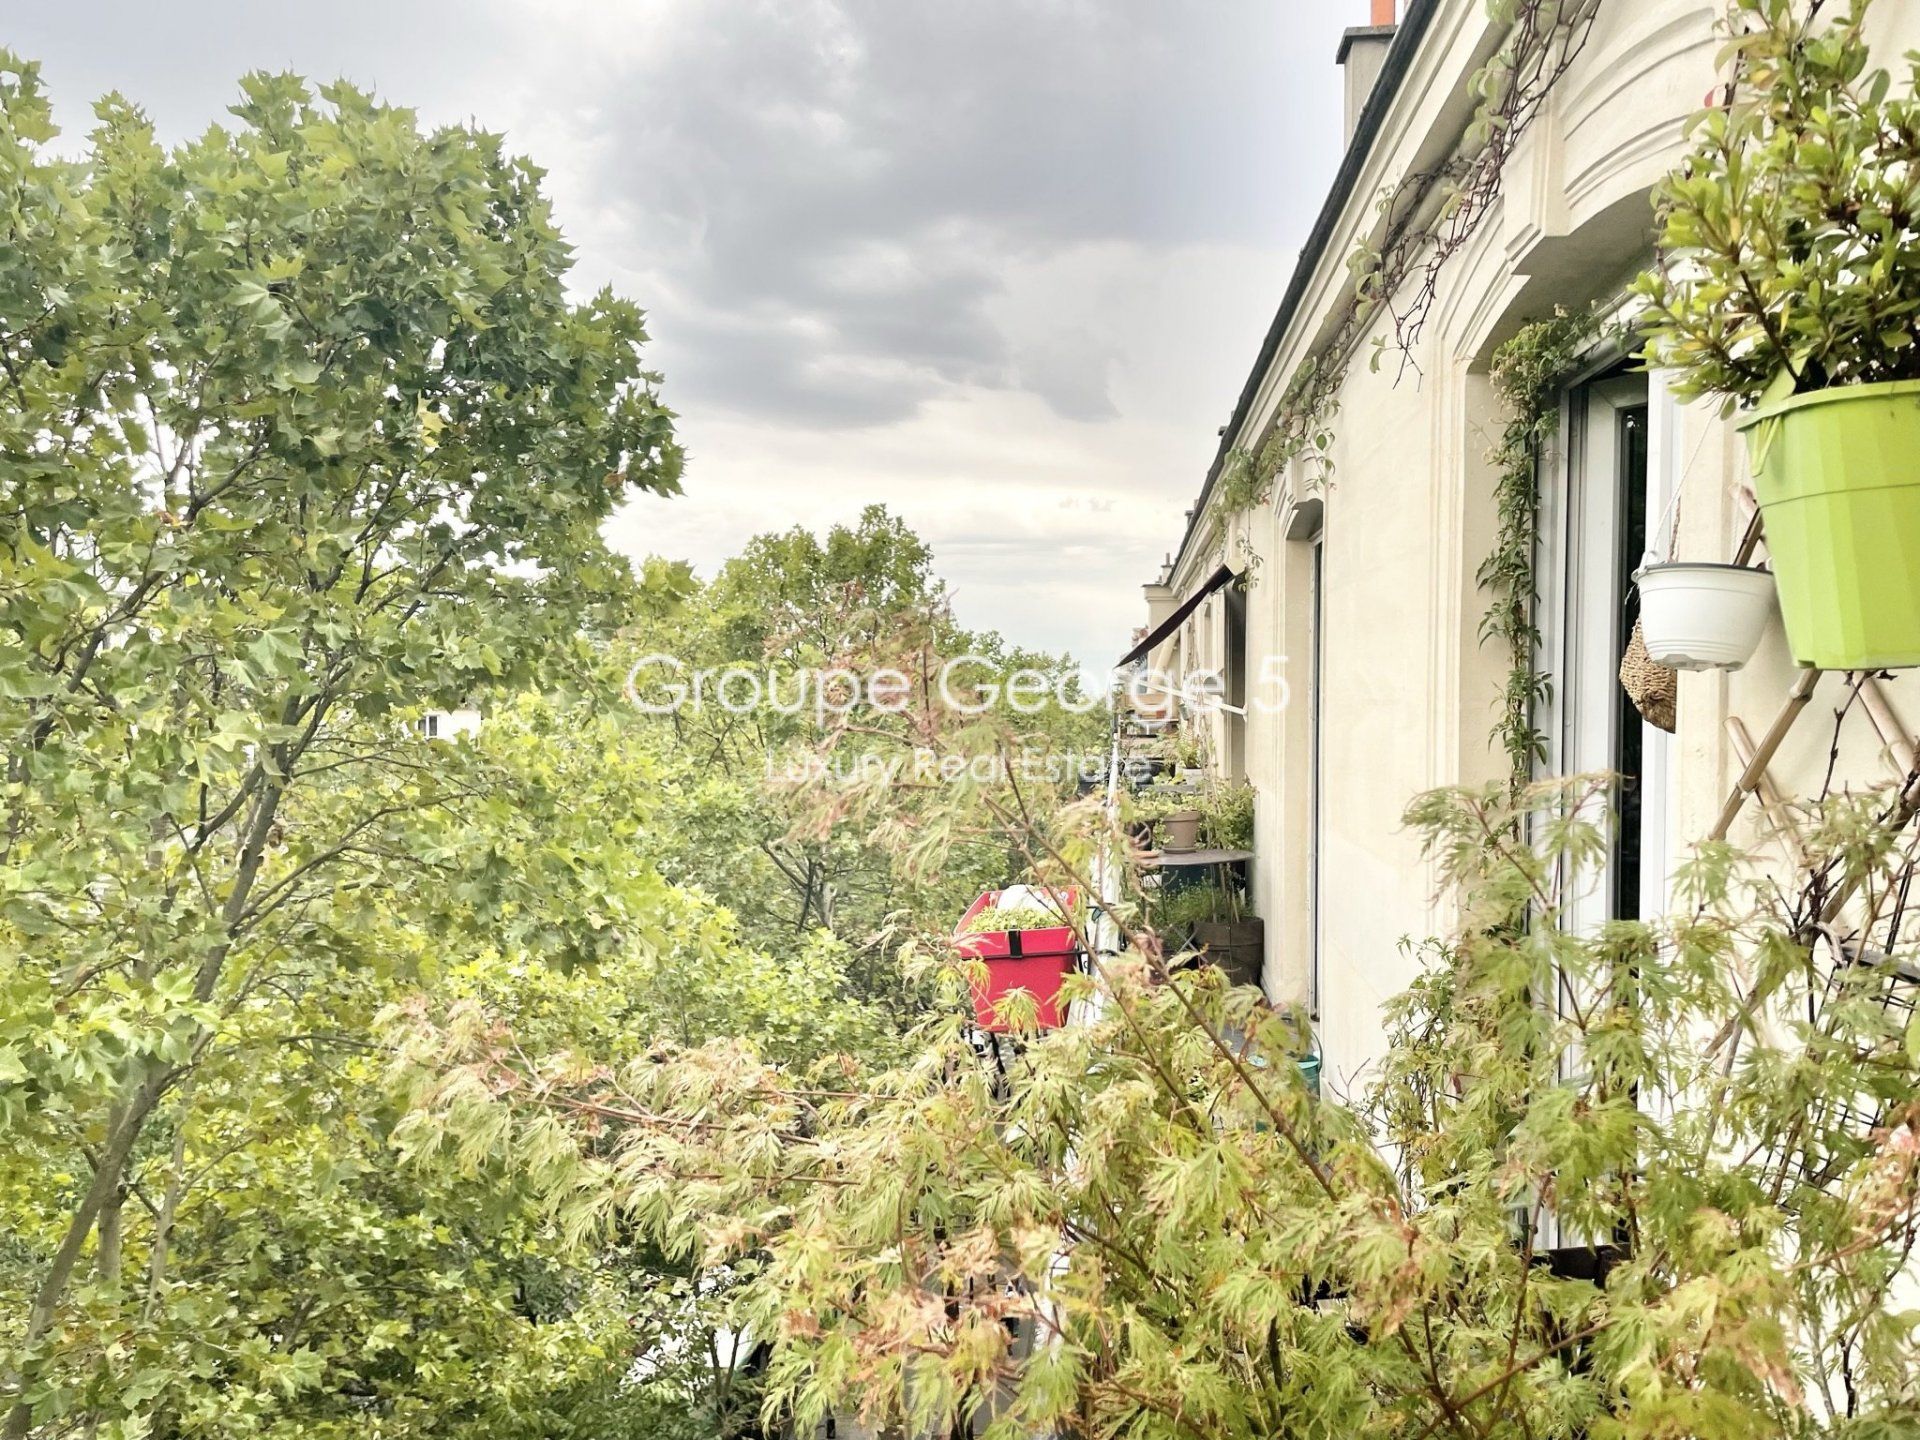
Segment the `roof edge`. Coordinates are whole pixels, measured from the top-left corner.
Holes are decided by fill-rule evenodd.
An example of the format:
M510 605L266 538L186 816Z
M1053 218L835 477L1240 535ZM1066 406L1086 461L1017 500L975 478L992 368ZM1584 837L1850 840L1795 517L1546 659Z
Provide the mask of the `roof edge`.
M1313 276L1325 256L1340 215L1349 201L1391 106L1442 0L1413 0L1394 34L1379 76L1363 108L1333 184L1296 265L1288 287L1242 391L1190 516L1172 564L1178 569L1204 515L1226 459L1255 402L1261 384L1295 318Z
M1345 64L1353 45L1363 41L1377 39L1389 39L1399 30L1397 24L1379 26L1351 27L1344 31L1336 53L1336 64Z

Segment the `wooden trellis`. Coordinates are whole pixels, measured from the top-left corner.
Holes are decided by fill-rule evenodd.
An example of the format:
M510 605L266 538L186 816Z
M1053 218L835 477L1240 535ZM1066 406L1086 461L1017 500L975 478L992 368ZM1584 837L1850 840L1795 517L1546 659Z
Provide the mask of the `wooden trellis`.
M1801 875L1811 874L1815 866L1801 829L1769 771L1772 760L1810 702L1823 672L1809 668L1797 676L1783 707L1757 747L1738 717L1728 717L1726 728L1743 769L1708 839L1723 841L1749 798L1757 798L1776 837ZM1914 770L1916 751L1912 732L1902 723L1874 672L1852 672L1848 678L1849 689L1873 725L1883 745L1883 756L1901 791L1888 823L1902 829L1920 809L1920 779ZM1764 987L1748 996L1739 1013L1729 1019L1708 1046L1708 1053L1719 1056L1723 1066L1731 1067L1741 1033L1751 1025L1772 988ZM1817 917L1816 934L1837 919L1862 882L1861 876L1844 878L1825 898Z
M1724 841L1749 798L1757 798L1770 826L1797 869L1806 870L1809 860L1804 838L1785 799L1769 773L1774 758L1813 698L1824 671L1808 668L1798 674L1779 713L1756 746L1741 719L1729 716L1725 727L1742 770L1707 839ZM1920 801L1920 779L1916 779L1916 749L1913 732L1899 718L1874 672L1850 672L1847 681L1852 700L1857 699L1877 732L1893 781L1903 787L1896 810L1897 824L1911 819ZM1763 538L1763 518L1757 510L1746 528L1731 563L1749 565ZM1832 919L1847 896L1838 894L1831 898L1823 919Z
M1810 704L1825 671L1809 668L1798 673L1778 714L1757 744L1739 717L1729 717L1724 725L1742 769L1707 839L1724 841L1750 798L1757 800L1774 836L1799 874L1812 875L1816 862L1791 807L1769 770L1780 749ZM1875 672L1848 672L1843 715L1857 702L1881 741L1883 758L1899 793L1887 822L1895 831L1905 827L1920 811L1920 773L1914 733L1899 717ZM1765 994L1756 992L1713 1040L1708 1049L1730 1066L1739 1035L1766 1000ZM1823 901L1816 928L1828 926L1838 918L1863 881L1857 876L1843 879ZM1732 559L1737 566L1750 564L1763 537L1762 516L1755 512Z
M1804 865L1807 856L1803 837L1770 772L1771 763L1811 700L1824 671L1809 669L1799 672L1783 707L1757 747L1739 717L1728 717L1726 728L1742 770L1707 839L1724 841L1749 798L1757 797L1775 834L1797 862ZM1915 780L1916 750L1914 734L1901 720L1874 672L1849 672L1849 692L1858 701L1880 739L1890 778L1903 787L1896 813L1902 823L1914 814L1916 798L1920 798L1920 780Z

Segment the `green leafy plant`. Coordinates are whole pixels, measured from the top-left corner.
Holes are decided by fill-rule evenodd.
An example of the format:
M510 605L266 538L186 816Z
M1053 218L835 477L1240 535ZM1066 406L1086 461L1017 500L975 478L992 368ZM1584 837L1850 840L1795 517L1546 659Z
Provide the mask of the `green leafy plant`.
M1725 55L1736 70L1727 101L1694 117L1692 153L1659 187L1660 255L1636 288L1650 302L1644 320L1649 363L1673 371L1678 394L1722 396L1730 409L1769 393L1920 378L1915 321L1920 312L1920 107L1920 55L1909 56L1898 87L1885 69L1873 68L1864 28L1872 0L1802 7L1785 0L1734 0Z
M1332 480L1336 416L1351 363L1371 335L1375 369L1392 353L1411 366L1446 264L1467 244L1499 202L1512 153L1589 40L1602 0L1487 0L1488 17L1506 29L1502 44L1473 74L1467 86L1475 107L1457 153L1445 163L1412 171L1379 195L1374 236L1358 242L1346 260L1351 289L1330 337L1304 359L1288 380L1268 430L1253 449L1236 446L1223 457L1217 483L1220 509L1231 516L1267 501L1287 467L1298 464L1307 487L1322 488Z
M618 1067L535 1061L478 1015L406 1013L389 1027L416 1108L397 1140L430 1173L460 1177L481 1157L513 1156L545 1185L563 1227L650 1235L672 1254L755 1263L733 1313L769 1344L765 1423L805 1431L838 1414L906 1433L1156 1440L1319 1440L1332 1435L1498 1440L1715 1436L1857 1440L1911 1434L1920 1422L1915 1324L1901 1294L1920 1235L1920 1067L1903 1012L1885 1002L1913 957L1905 880L1915 862L1885 845L1886 796L1845 798L1818 826L1822 875L1868 878L1900 953L1857 964L1857 937L1837 936L1838 966L1812 948L1805 900L1747 880L1738 855L1712 846L1682 869L1676 917L1576 932L1566 914L1608 852L1605 778L1436 793L1410 809L1460 922L1419 949L1422 977L1391 1007L1395 1041L1372 1088L1349 1103L1311 1092L1298 1064L1309 1042L1298 1021L1206 967L1168 975L1141 957L1098 957L1086 1022L1031 1038L1011 1065L983 1059L959 1017L929 1025L908 1064L798 1073L734 1044L645 1057Z
M1205 749L1201 736L1191 728L1182 726L1173 739L1170 757L1175 765L1182 768L1200 768L1205 762Z
M1540 638L1535 619L1541 458L1559 428L1561 391L1569 374L1600 337L1600 325L1590 313L1561 311L1523 328L1495 352L1492 376L1495 390L1508 412L1505 426L1490 459L1496 470L1495 499L1499 522L1494 548L1482 562L1475 578L1490 599L1480 627L1480 640L1501 645L1508 659L1508 672L1499 703L1492 739L1506 755L1515 790L1530 779L1534 765L1546 757L1545 739L1535 724L1536 707L1551 695L1551 677L1541 672L1537 660Z
M678 673L648 665L641 698L661 712L645 715L640 738L659 766L668 803L648 831L646 853L669 879L722 897L752 946L781 954L821 930L849 949L852 980L859 993L886 1004L904 1030L923 1014L930 998L896 963L891 935L900 914L955 916L1009 874L1007 846L990 826L978 826L939 850L939 864L907 874L898 847L839 814L817 814L789 776L817 759L844 776L888 749L900 727L872 712L840 736L830 758L813 752L823 724L811 704L766 705L739 715L719 705L673 706L666 692ZM1028 667L1065 680L1072 667L1061 658L1024 651L995 633L969 630L957 623L927 542L882 505L870 505L853 522L813 532L797 528L753 536L707 581L670 571L661 577L662 613L644 616L616 642L622 674L647 656L671 655L690 671L740 668L765 678L769 696L804 698L808 675L839 669L870 676L891 667L918 676L927 664L936 690L943 657L978 657L953 673L955 688L978 681L1001 685ZM1105 748L1107 716L1096 706L1079 713L1051 702L1021 716L1022 734L1010 738L1015 758L1045 746L1092 756ZM862 654L879 637L903 640L898 653ZM1059 804L1059 791L1036 803ZM1057 773L1078 775L1075 762Z
M1216 781L1206 787L1199 799L1203 834L1210 845L1226 850L1251 850L1254 840L1255 791L1251 784L1243 781Z
M1216 875L1203 881L1160 892L1150 901L1150 914L1153 924L1163 939L1170 938L1186 943L1192 927L1197 923L1239 921L1249 914L1246 895L1240 886Z
M418 986L479 996L545 1044L621 1045L603 1015L713 1036L705 1015L643 1008L695 959L711 960L738 1015L785 984L786 967L750 961L715 904L667 884L634 854L658 784L597 701L556 718L518 712L515 695L595 684L596 644L640 607L637 586L600 531L625 496L675 491L681 460L633 303L576 285L536 168L474 126L435 128L344 83L317 92L291 76L250 76L225 123L168 146L134 105L108 96L89 136L58 142L35 66L0 54L0 763L7 780L0 864L1 1404L3 1434L239 1437L564 1433L545 1401L565 1390L618 1386L632 1313L624 1263L574 1264L531 1193L503 1176L446 1188L398 1172L388 1141L398 1117L371 1039L376 1014ZM482 734L460 746L426 743L404 719L471 697L489 712ZM816 1028L842 983L825 955L804 1000L780 1008Z
M1129 819L1141 821L1157 821L1170 815L1200 810L1201 794L1196 788L1168 785L1148 785L1128 797L1125 809Z
M1027 931L1062 927L1073 923L1072 917L1041 905L1017 904L1009 907L991 906L972 918L963 928L962 934Z

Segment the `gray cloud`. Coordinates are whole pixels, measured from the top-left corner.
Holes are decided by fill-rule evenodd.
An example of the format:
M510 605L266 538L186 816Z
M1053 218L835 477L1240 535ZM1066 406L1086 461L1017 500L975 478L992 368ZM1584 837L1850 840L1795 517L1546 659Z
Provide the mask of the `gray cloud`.
M1018 353L985 312L1009 264L1072 243L1115 239L1160 246L1268 235L1295 197L1233 172L1246 155L1286 136L1259 133L1288 108L1270 92L1292 42L1269 0L1221 0L1201 13L1163 0L976 0L960 5L904 0L806 0L784 4L713 0L680 5L612 52L586 84L573 124L615 139L595 148L596 189L628 198L616 211L628 247L674 279L677 317L660 330L683 395L817 425L867 425L899 419L948 386L1025 389L1073 421L1110 418L1109 354L1088 334L1066 334Z
M1271 242L1304 208L1286 174L1298 164L1298 133L1326 134L1332 103L1330 51L1342 7L1306 0L965 0L639 0L568 7L514 0L337 0L325 8L244 1L24 0L9 17L7 41L48 60L69 129L84 128L84 104L106 88L123 88L175 135L218 117L248 68L294 68L322 80L342 73L445 120L469 117L566 145L569 155L542 154L595 209L589 256L641 277L679 401L808 427L861 428L901 421L935 397L972 386L1032 393L1066 421L1098 421L1114 415L1112 338L1087 329L1017 344L988 313L1009 265L1077 243L1119 239L1145 246Z
M320 82L342 76L381 90L389 101L419 106L439 119L488 118L488 99L498 86L472 82L507 56L503 30L484 11L460 0L329 0L325 5L243 0L11 0L0 20L0 43L45 63L60 123L71 133L85 132L92 100L115 88L148 111L165 134L177 138L199 131L239 99L238 78L249 70L294 70Z
M648 308L658 364L694 457L685 497L634 504L608 531L631 554L665 551L712 566L753 530L850 520L871 500L891 503L934 542L969 623L1000 626L1020 641L1110 656L1138 618L1138 586L1173 539L1337 158L1336 35L1367 8L1358 0L333 0L9 0L0 42L40 60L69 135L85 132L90 100L113 88L149 108L166 137L179 140L223 116L241 74L256 67L355 80L437 122L477 121L547 166L560 220L579 247L579 284L610 282Z

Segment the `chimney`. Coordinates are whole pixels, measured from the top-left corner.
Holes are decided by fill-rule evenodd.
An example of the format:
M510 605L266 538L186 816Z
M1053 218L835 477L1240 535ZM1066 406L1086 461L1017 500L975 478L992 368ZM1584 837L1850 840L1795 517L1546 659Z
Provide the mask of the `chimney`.
M1396 0L1371 0L1371 22L1368 26L1350 28L1344 32L1336 59L1345 71L1345 108L1344 141L1350 144L1357 129L1360 115L1382 70L1387 52L1396 31Z

